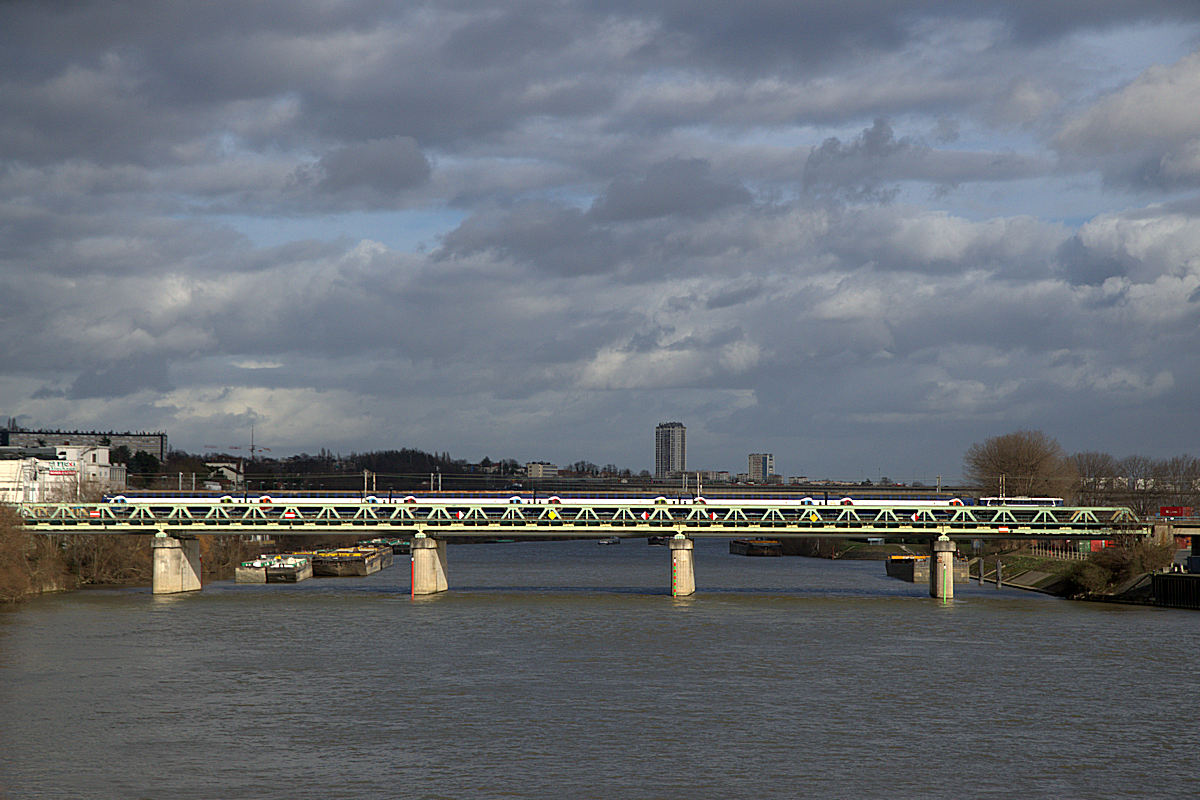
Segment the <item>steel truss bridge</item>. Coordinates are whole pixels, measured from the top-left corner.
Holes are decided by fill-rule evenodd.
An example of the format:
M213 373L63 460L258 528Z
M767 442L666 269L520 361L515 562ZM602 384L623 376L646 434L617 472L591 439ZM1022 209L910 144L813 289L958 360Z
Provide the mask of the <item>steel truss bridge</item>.
M177 537L204 534L290 534L313 535L354 534L405 536L501 538L520 537L562 538L637 537L682 534L690 538L723 538L751 536L844 538L861 536L890 538L946 536L953 539L1055 539L1070 538L1103 539L1146 534L1146 528L1129 508L1119 507L938 506L921 508L898 501L890 505L791 505L735 502L667 503L632 498L626 501L513 504L492 500L426 503L309 502L301 501L217 503L157 502L86 504L58 503L21 503L14 506L26 529L37 533L144 534L162 533Z

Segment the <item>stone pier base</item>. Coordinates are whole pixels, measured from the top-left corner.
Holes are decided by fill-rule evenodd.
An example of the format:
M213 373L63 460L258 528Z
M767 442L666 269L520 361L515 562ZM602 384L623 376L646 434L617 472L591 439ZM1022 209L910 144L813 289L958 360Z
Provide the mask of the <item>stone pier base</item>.
M158 535L152 541L152 594L178 593L201 590L202 586L201 579L201 564L198 539L192 538L180 538Z
M930 563L930 596L946 600L953 599L954 593L954 558L957 546L948 537L942 536L933 542Z
M439 593L448 590L446 543L429 537L422 533L418 533L411 539L410 548L412 569L411 592L413 596Z
M692 595L696 592L694 573L694 541L685 537L681 534L677 534L669 542L671 558L671 594L675 597Z

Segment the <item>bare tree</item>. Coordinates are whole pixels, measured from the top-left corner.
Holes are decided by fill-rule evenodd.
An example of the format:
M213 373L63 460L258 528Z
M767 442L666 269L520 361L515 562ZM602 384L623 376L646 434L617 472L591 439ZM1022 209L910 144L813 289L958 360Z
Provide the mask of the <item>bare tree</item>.
M1154 459L1141 455L1131 455L1116 461L1104 453L1080 453L1073 457L1079 473L1080 501L1104 505L1126 505L1141 516L1154 514L1160 506L1200 506L1200 460L1187 454L1166 459Z
M1183 455L1154 462L1151 468L1155 489L1165 504L1178 506L1191 505L1196 495L1196 482L1200 475L1200 460L1188 455Z
M73 584L67 580L66 571L56 537L29 533L22 528L21 521L9 507L0 505L0 604L20 600L43 591L65 588Z
M1118 480L1125 490L1125 504L1141 517L1149 514L1156 504L1154 493L1154 462L1148 456L1132 455L1121 459L1117 466L1119 476Z
M152 574L150 536L140 535L94 534L71 534L60 537L62 557L68 568L76 577L80 584L128 584L149 583Z
M1116 459L1108 453L1094 452L1076 453L1072 458L1078 477L1076 493L1077 502L1086 505L1106 505L1118 487L1116 481L1118 472Z
M991 438L983 442L971 445L964 457L964 479L987 494L1003 494L1007 496L1067 496L1075 488L1077 473L1075 464L1065 453L1057 441L1040 431L1023 430Z

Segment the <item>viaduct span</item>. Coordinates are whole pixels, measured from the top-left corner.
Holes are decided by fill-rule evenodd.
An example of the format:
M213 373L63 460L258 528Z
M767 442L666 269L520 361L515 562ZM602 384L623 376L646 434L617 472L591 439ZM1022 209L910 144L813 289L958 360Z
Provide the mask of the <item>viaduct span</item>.
M943 598L953 597L952 565L958 539L1105 539L1146 534L1146 529L1127 507L970 506L941 503L859 501L829 505L799 501L763 500L634 498L581 500L550 498L540 501L442 497L381 502L373 498L307 499L262 497L246 501L207 499L145 500L96 504L24 503L15 507L26 529L37 533L154 534L154 593L167 593L200 589L198 534L234 535L263 534L406 536L411 540L412 594L433 594L449 588L446 539L527 537L552 539L669 536L672 596L695 593L693 550L695 538L767 537L925 539L931 548L930 595Z

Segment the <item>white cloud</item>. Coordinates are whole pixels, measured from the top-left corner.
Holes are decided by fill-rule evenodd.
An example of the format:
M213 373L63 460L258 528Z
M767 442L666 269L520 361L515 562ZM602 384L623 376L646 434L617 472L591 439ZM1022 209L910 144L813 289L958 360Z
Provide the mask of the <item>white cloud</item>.
M248 359L241 359L232 362L233 366L242 369L252 370L261 369L278 369L283 367L284 363L280 361L275 361Z
M1200 119L1193 111L1200 106L1200 53L1194 53L1171 65L1151 67L1125 87L1101 99L1066 122L1058 133L1057 140L1063 148L1097 154L1103 154L1125 149L1137 149L1156 144L1176 145L1200 137Z
M1200 143L1200 121L1194 111L1200 104L1200 51L1189 55L1172 65L1151 67L1124 87L1103 97L1066 121L1055 135L1055 145L1068 160L1095 159L1111 181L1154 187L1195 187L1200 181L1200 159L1196 156Z

